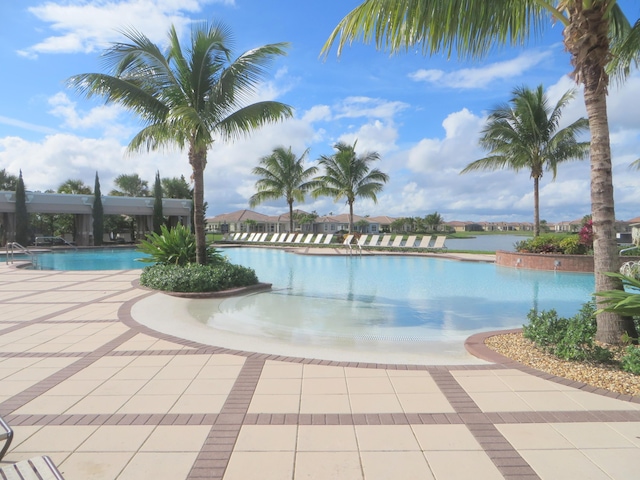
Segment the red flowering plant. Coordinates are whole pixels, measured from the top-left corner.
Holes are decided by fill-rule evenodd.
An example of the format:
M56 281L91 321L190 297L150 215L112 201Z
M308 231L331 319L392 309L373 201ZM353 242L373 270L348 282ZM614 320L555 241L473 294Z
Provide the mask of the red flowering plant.
M589 250L593 250L593 223L591 219L587 220L579 232L580 242L584 246Z

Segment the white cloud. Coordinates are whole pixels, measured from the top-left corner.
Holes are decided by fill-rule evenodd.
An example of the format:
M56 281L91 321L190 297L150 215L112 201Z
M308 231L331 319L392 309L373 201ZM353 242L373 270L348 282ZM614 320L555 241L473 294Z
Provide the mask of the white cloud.
M78 112L76 102L71 101L65 93L59 92L48 99L48 103L52 107L49 113L63 120L63 126L73 129L84 129L97 127L102 128L108 128L124 111L122 107L115 105L102 105L92 108L89 112L84 115Z
M24 56L33 58L39 54L89 52L102 50L110 43L121 39L120 32L123 26L134 25L138 31L144 32L154 42L164 41L169 26L173 24L179 32L191 21L184 13L199 13L203 6L210 3L234 4L234 0L96 0L76 1L62 3L48 2L29 8L29 12L49 26L56 33L38 43L18 52Z
M409 74L409 78L415 81L428 83L447 88L472 89L489 87L495 80L504 80L522 76L527 71L542 63L553 54L549 51L544 52L528 51L513 59L501 62L492 63L482 67L461 69L450 72L432 69L421 69Z
M384 119L391 119L399 112L409 107L406 103L398 101L390 101L382 99L361 96L357 97L349 97L339 104L333 107L336 112L335 118L358 118L362 117Z

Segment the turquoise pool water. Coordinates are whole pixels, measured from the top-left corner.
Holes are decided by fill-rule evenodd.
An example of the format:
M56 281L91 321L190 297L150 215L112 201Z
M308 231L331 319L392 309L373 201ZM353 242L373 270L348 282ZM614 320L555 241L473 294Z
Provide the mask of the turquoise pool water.
M521 327L531 309L556 309L561 316L573 316L594 291L594 277L590 274L536 271L499 267L491 263L465 262L431 257L397 256L310 256L288 253L282 250L253 248L231 248L223 251L232 262L253 268L261 281L274 284L271 292L219 300L188 301L184 314L217 331L247 338L271 339L289 345L342 347L347 350L355 349L364 342L371 348L390 351L389 342L400 342L399 351L423 351L429 341L459 352L464 338L479 331ZM113 249L104 251L92 250L41 255L38 261L41 268L85 270L143 268L146 264L136 260L142 255L134 250ZM256 349L243 344L237 348Z
M47 270L78 270L82 271L101 270L117 270L140 269L150 264L138 261L145 255L134 249L128 248L121 248L117 249L98 249L76 250L62 250L53 252L39 253L36 256L36 264L33 268ZM22 257L27 260L31 259Z

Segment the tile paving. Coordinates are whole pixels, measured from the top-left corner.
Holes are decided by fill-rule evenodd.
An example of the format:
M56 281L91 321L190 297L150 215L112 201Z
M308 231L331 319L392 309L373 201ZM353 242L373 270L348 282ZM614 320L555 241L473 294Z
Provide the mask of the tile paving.
M0 413L15 429L15 442L2 463L19 461L36 455L50 454L67 479L297 479L559 479L574 478L637 479L637 459L640 453L640 399L603 391L538 372L501 358L482 347L482 335L467 342L477 355L493 362L485 365L420 366L321 361L230 350L221 345L204 345L153 331L131 318L131 306L152 293L136 287L137 272L52 272L23 270L2 264L0 274Z

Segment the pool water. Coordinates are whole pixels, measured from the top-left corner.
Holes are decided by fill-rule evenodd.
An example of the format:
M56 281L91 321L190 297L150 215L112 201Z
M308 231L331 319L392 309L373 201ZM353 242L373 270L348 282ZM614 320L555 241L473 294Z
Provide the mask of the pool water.
M225 251L232 262L254 268L261 281L274 284L272 292L233 298L220 302L193 302L189 307L190 314L200 321L219 329L250 335L266 335L281 338L305 338L322 343L324 338L330 342L337 338L359 338L364 340L425 341L447 338L460 340L477 331L521 327L531 309L555 309L561 316L573 316L594 292L594 276L589 274L545 272L499 267L489 263L455 261L430 257L384 256L311 256L297 255L278 250L242 248Z
M410 363L421 360L428 351L433 364L435 352L442 356L441 363L469 362L462 343L471 334L482 331L521 327L532 308L543 310L554 309L562 316L572 316L590 299L595 287L593 274L537 271L500 267L492 263L458 261L440 258L411 256L336 256L298 255L281 250L243 247L222 250L231 262L254 268L260 281L274 284L272 291L220 300L184 300L162 295L149 297L135 305L136 314L147 317L151 328L167 325L166 332L187 338L189 331L196 332L190 339L203 342L210 335L212 344L219 345L223 338L228 348L301 356L320 358L379 361L382 354L391 362ZM114 249L98 251L92 250L43 255L39 258L40 268L88 270L143 268L146 264L138 261L142 254L134 250ZM355 354L367 351L371 356ZM194 323L185 328L184 321Z
M104 270L117 270L140 269L150 264L139 261L140 258L146 257L146 255L134 249L128 248L120 249L97 249L75 250L62 250L53 252L37 253L34 268L45 270L77 270L81 271Z

